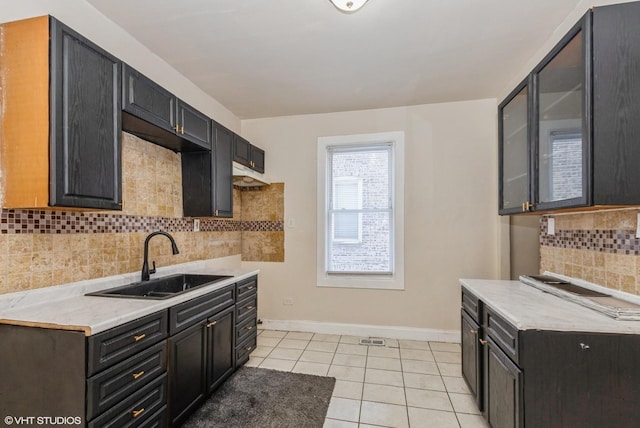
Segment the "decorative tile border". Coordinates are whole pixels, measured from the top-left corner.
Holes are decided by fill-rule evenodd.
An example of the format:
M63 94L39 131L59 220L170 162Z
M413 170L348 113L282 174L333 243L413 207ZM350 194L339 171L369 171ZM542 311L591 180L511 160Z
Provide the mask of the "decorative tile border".
M604 229L582 230L556 230L555 235L548 235L548 217L542 216L540 223L540 245L545 246L572 249L588 250L616 254L640 255L640 238L636 238L635 230L610 230Z
M164 230L170 232L188 232L193 231L193 221L189 218L150 217L146 216L125 215L109 213L35 210L2 209L0 213L0 234L63 234L86 233L115 233L148 232L159 230ZM200 231L284 231L284 221L249 221L227 220L206 218L201 220Z

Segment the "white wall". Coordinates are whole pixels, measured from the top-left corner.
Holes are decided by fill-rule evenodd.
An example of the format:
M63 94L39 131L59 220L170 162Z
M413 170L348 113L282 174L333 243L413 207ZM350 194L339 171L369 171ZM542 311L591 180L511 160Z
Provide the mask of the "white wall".
M240 120L217 101L206 94L164 61L145 47L121 28L101 14L87 2L83 0L0 0L0 22L6 22L50 14L120 59L127 63L182 99L234 131L239 133L240 127Z
M306 320L341 323L398 326L443 330L459 330L460 291L458 277L495 278L499 276L497 194L496 99L373 110L246 120L242 121L242 134L266 151L267 172L272 182L285 182L285 221L294 220L294 227L285 227L285 263L243 263L260 269L260 318L270 320ZM404 131L406 148L405 173L405 291L316 288L316 146L318 137L381 132ZM294 306L283 306L283 298L293 297Z

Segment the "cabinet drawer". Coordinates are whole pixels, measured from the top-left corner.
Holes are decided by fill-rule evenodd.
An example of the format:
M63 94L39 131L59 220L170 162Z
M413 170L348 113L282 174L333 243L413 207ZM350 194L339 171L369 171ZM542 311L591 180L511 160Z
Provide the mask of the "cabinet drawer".
M167 405L165 405L153 415L146 420L144 420L142 424L141 424L136 428L165 428L167 425Z
M87 420L90 420L109 408L132 394L166 371L166 341L162 341L148 349L103 371L87 380Z
M478 298L463 287L462 288L462 307L471 317L477 324L482 324L481 303Z
M112 408L108 410L100 416L87 424L89 428L112 427L117 427L121 428L137 426L152 418L156 412L166 405L166 391L167 377L166 373L155 380Z
M240 344L240 345L236 347L236 362L235 366L237 368L245 363L249 358L250 354L256 347L256 337L255 333L254 335L250 337L245 341Z
M244 300L236 304L236 323L240 323L248 318L257 316L257 298L254 294L254 296Z
M518 338L518 330L513 326L498 315L489 308L486 309L486 317L487 333L502 350L505 354L511 358L516 364L519 363Z
M167 337L167 310L143 317L139 319L111 329L88 338L88 348L87 377L95 373L127 358L137 353L151 345Z
M245 299L256 293L257 289L257 277L253 277L237 283L237 300L240 301Z
M252 334L256 334L257 327L256 320L255 316L247 319L241 323L237 325L236 330L236 343L241 343L246 339Z
M169 311L169 327L170 335L173 335L234 304L235 285L230 285L221 289L208 294L171 307Z

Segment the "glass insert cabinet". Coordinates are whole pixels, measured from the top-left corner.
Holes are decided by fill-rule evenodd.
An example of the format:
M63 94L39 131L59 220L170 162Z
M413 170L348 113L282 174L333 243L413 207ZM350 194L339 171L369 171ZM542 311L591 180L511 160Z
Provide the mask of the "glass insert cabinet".
M640 78L640 28L640 1L594 8L588 11L531 72L524 81L513 90L498 107L499 155L499 214L510 214L596 207L640 205L640 169L636 166L640 160Z

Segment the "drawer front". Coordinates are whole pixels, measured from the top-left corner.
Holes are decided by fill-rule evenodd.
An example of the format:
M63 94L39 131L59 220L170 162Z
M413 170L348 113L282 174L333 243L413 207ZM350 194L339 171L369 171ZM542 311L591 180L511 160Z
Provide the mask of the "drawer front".
M505 354L511 358L516 364L519 363L518 340L518 332L517 328L513 326L488 307L486 311L487 327L487 333L502 350Z
M462 307L471 317L477 324L482 324L481 309L481 304L478 298L463 287L462 290Z
M165 428L167 425L167 405L164 405L163 407L137 427L138 428Z
M245 299L249 297L257 292L257 276L252 277L237 283L237 300L240 301Z
M208 294L171 307L169 311L169 327L170 335L173 335L234 304L235 284L233 284Z
M240 323L249 318L257 316L257 296L253 296L240 302L236 306L236 323Z
M87 424L89 428L115 427L131 427L140 425L153 417L157 411L166 405L166 397L167 375L166 373L123 401L105 412L100 416Z
M251 335L256 333L257 329L256 318L255 316L248 318L244 321L236 326L236 343L241 343L245 340Z
M166 359L166 341L162 341L148 349L121 362L103 371L87 380L87 420L90 420L120 401L131 395L141 388L166 371L167 366Z
M250 354L256 347L256 340L257 336L254 334L247 340L236 347L236 360L235 367L237 368L244 364L249 358Z
M131 356L167 337L167 311L164 310L95 335L88 338L88 361L87 376L90 376Z

